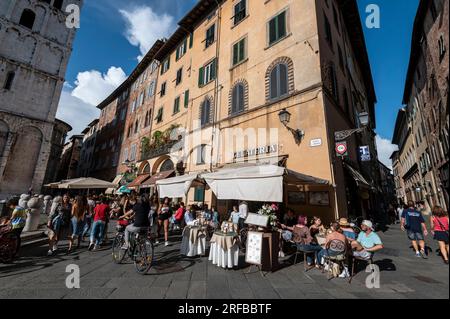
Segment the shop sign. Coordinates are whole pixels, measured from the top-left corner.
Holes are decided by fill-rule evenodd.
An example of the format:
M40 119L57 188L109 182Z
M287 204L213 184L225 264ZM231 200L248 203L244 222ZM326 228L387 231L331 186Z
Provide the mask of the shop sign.
M322 145L322 139L314 139L310 141L310 147L317 147Z
M262 265L262 251L263 233L259 232L253 232L249 231L247 239L246 256L245 261L246 259L246 263L256 265Z
M344 140L344 142L337 142L335 148L337 156L341 156L342 157L347 155L347 144Z
M360 148L359 146L360 160L363 162L367 161L371 161L371 157L370 150L369 146L361 146Z
M273 154L278 152L278 145L274 144L276 145L272 145L255 148L242 151L237 151L239 152L234 153L234 159L246 158L260 155Z

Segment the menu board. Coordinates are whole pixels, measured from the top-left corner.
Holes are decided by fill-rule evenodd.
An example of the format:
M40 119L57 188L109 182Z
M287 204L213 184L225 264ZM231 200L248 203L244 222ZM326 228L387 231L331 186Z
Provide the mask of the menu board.
M267 227L269 221L269 217L268 216L251 213L249 213L245 221L246 224L254 225L256 226L263 227Z
M246 255L246 262L250 264L258 265L262 265L262 249L263 237L263 233L259 232L248 232L247 240Z

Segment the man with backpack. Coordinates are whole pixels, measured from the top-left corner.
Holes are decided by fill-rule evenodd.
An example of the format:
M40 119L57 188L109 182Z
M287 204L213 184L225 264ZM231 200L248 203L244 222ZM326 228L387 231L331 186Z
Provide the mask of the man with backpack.
M406 230L409 240L411 240L413 247L415 251L416 257L427 259L425 248L425 237L428 233L424 218L421 212L416 209L413 201L408 201L408 208L403 211L401 221L401 227L402 231Z

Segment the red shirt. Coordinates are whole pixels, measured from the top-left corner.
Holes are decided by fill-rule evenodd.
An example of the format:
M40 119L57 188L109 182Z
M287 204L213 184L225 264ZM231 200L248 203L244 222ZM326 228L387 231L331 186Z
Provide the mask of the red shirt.
M108 211L109 213L109 205L105 204L98 204L94 209L95 216L94 217L94 222L97 221L102 221L106 222Z
M175 217L176 221L177 219L178 221L183 219L184 215L184 208L180 207L176 212Z
M439 217L433 216L433 221L434 227L433 231L447 231L449 230L449 226L448 217Z

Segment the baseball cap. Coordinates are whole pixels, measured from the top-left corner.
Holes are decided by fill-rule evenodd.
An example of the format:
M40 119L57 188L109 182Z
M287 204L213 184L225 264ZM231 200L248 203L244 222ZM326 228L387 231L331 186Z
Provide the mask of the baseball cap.
M368 220L364 220L362 223L362 225L364 225L373 230L374 230L373 225L373 223L372 222Z

